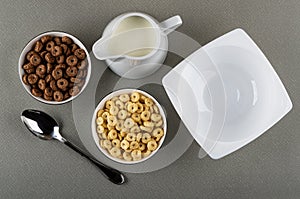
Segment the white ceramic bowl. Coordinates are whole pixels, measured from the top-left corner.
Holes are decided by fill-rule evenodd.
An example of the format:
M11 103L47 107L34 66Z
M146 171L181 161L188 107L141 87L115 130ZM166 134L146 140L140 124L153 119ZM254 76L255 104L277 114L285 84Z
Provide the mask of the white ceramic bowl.
M85 47L77 38L70 34L64 32L54 31L50 31L41 34L35 37L30 41L27 44L22 51L20 56L19 58L18 67L19 73L19 77L21 81L23 86L29 95L30 95L35 99L44 103L48 104L52 104L54 105L66 103L73 100L74 99L81 94L87 85L89 81L91 73L91 62L89 53ZM33 45L45 35L57 36L60 37L67 36L72 39L74 43L78 45L79 47L85 51L88 64L87 69L87 75L85 79L85 83L78 94L67 99L59 102L55 101L48 101L40 97L37 97L32 94L30 90L30 86L25 84L22 80L22 76L26 73L25 72L22 67L23 64L27 53L32 49Z
M110 159L119 163L128 164L133 164L142 162L152 157L159 149L162 145L166 136L167 128L167 124L166 117L164 111L161 106L154 97L153 97L149 94L143 91L135 89L120 89L122 90L115 91L109 94L104 98L103 98L97 106L94 112L91 125L93 138L98 148L104 155ZM147 157L137 161L127 161L117 158L112 157L107 151L100 146L99 141L100 140L97 133L96 128L96 122L97 114L98 110L103 109L105 102L114 97L123 94L129 94L136 91L152 99L155 104L158 107L163 120L163 126L164 134L160 141L156 150L154 151Z

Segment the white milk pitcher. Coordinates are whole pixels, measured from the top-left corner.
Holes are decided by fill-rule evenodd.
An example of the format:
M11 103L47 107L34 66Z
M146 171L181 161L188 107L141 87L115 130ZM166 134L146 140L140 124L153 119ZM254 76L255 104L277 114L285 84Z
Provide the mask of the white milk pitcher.
M111 70L120 76L131 79L137 79L145 77L153 73L160 68L166 57L168 49L168 40L167 35L181 25L182 23L180 16L174 16L160 23L150 16L149 15L137 12L133 12L131 13L126 13L119 16L114 19L108 24L103 33L102 38L95 42L92 49L96 58L100 60L105 60Z

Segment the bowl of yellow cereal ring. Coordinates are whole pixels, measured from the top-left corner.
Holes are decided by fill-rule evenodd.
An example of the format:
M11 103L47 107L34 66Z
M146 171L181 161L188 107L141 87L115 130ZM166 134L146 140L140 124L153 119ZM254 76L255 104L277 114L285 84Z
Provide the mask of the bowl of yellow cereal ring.
M167 127L166 116L161 106L154 97L144 91L135 89L122 89L111 93L101 100L94 112L92 120L92 132L95 143L101 152L109 158L117 162L127 164L131 164L143 162L153 156L160 148L166 136Z

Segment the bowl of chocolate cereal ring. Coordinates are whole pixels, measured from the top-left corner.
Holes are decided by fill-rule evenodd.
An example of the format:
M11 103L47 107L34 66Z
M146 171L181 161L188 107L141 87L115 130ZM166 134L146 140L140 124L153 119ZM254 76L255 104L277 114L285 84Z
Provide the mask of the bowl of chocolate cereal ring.
M152 157L159 149L161 147L166 136L167 128L166 116L161 106L154 97L144 91L135 89L120 89L109 94L100 101L94 112L91 123L93 139L99 150L108 158L119 163L128 164L133 164L142 162Z
M62 104L70 101L76 98L86 87L90 78L91 72L91 63L89 54L86 48L77 38L70 34L64 32L54 31L43 33L33 38L24 48L20 56L18 66L20 79L25 90L34 98L42 102L49 104Z

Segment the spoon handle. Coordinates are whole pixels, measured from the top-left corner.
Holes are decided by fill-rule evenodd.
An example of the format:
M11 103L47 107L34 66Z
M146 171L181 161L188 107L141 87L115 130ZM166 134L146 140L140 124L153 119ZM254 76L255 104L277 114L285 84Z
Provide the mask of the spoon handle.
M85 157L96 165L101 170L103 175L109 180L114 183L119 185L124 183L125 181L125 177L122 173L117 170L107 166L93 158L88 155L81 150L81 149L70 142L66 140L65 139L64 143L71 148L80 154Z

